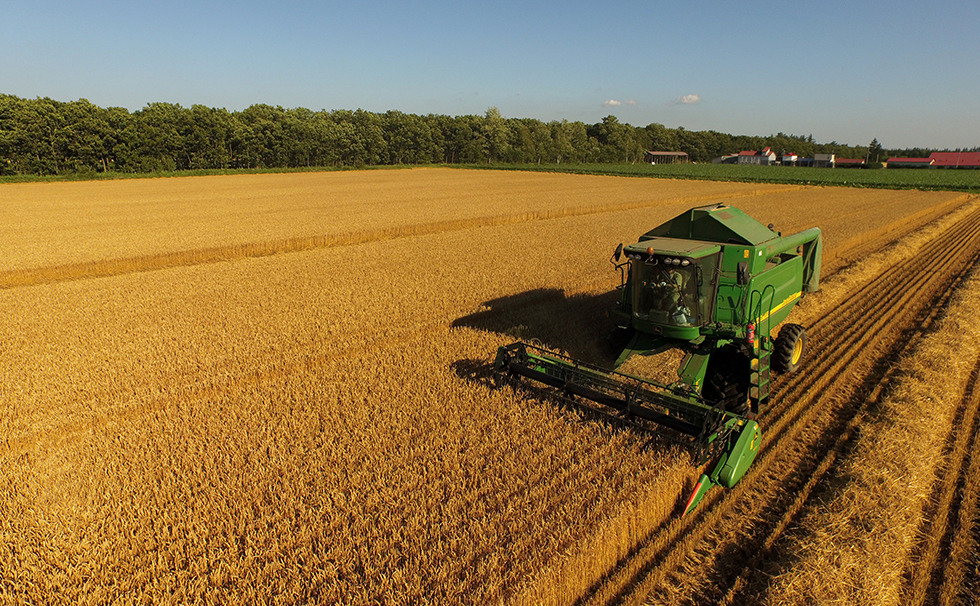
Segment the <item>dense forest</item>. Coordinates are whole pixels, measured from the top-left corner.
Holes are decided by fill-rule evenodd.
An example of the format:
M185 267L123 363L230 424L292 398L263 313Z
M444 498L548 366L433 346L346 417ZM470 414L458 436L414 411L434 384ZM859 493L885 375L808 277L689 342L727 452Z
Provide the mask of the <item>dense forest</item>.
M413 115L395 111L376 113L360 110L313 111L302 108L287 109L259 104L240 111L154 102L135 112L119 107L101 108L84 99L64 103L47 98L26 99L0 94L0 175L53 175L69 173L173 171L199 169L277 168L423 164L531 163L626 163L642 161L646 150L686 151L693 162L709 162L715 157L748 149L772 148L776 153L793 152L807 158L816 153L836 153L839 157L861 158L868 154L868 147L829 143L815 143L812 136L785 135L747 136L669 128L655 123L640 128L622 123L612 114L596 124L503 117L495 107L480 116ZM930 150L905 150L904 155L928 155Z

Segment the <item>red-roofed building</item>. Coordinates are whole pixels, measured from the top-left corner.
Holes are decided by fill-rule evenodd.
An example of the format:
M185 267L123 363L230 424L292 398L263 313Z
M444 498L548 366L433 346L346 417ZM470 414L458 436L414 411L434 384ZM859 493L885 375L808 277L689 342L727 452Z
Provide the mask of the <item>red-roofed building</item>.
M980 152L934 152L929 156L932 161L931 166L939 168L967 168L980 169Z
M795 153L789 152L783 154L781 158L781 162L783 166L796 166L798 159L798 155Z
M776 162L776 154L767 146L762 152L754 151L742 151L738 154L737 163L741 164L770 165Z
M862 168L865 164L865 159L853 159L837 158L835 161L835 167L840 168Z
M928 167L933 164L933 160L930 158L909 158L893 157L888 159L887 166L893 168L919 168Z

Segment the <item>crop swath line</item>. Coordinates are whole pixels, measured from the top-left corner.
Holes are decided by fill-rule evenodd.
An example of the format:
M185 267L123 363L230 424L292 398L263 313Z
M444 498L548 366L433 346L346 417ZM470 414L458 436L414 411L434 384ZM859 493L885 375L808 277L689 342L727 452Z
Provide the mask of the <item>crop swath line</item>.
M0 272L0 289L4 289L60 282L130 274L179 267L186 267L289 253L358 245L385 240L450 232L483 227L492 227L673 205L693 205L754 196L769 192L764 189L735 193L680 197L675 199L617 203L575 208L567 208L441 221L337 234L325 234L159 253L133 257L100 260ZM800 186L779 191L792 191Z
M849 297L840 307L824 316L812 329L814 348L805 370L781 387L778 402L762 414L764 448L748 477L725 495L707 499L694 520L673 520L667 528L650 536L626 560L584 599L585 603L636 603L655 590L664 601L716 602L737 585L736 579L747 571L732 553L752 554L775 542L785 526L780 520L804 504L794 505L795 497L823 465L812 456L815 444L823 441L832 452L835 438L842 435L866 398L886 376L890 358L902 336L916 321L916 316L935 302L974 260L980 231L980 213L972 213L954 228L933 239L928 249L946 252L925 265L918 257L901 262ZM708 587L690 588L690 573L684 570L703 570L694 576L704 580ZM696 597L682 597L685 588ZM836 446L846 448L846 439Z
M964 484L954 533L949 547L949 561L944 568L944 576L937 603L962 605L975 604L976 592L980 587L980 459L971 449L969 469L964 476ZM980 427L976 427L972 443L974 448L980 433Z
M883 239L890 241L898 241L925 225L955 211L977 197L969 195L964 195L952 199L944 203L933 206L907 216L903 219L884 226L877 230L869 232L843 242L834 252L833 259L825 259L824 268L834 269L852 264L838 260L842 259L859 259L879 250ZM860 214L856 214L856 219L860 219Z
M919 529L921 540L914 550L906 574L906 584L902 602L908 604L953 604L954 593L961 587L969 556L975 552L975 544L964 550L964 544L968 545L976 514L978 495L977 483L980 478L980 457L974 456L980 425L980 391L977 384L980 379L980 360L971 373L967 388L958 408L944 450L943 474L935 481L932 496Z

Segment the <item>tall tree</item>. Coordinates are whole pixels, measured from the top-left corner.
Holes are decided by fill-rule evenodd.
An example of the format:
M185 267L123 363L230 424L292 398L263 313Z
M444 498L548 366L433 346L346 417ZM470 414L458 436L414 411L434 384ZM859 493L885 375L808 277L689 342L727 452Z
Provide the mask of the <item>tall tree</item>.
M154 102L135 112L137 131L136 143L140 160L140 171L172 170L178 169L178 158L185 157L183 146L184 143L178 128L183 121L182 116L185 110L178 104Z
M868 147L868 153L867 162L872 163L879 163L884 155L882 145L878 142L877 138L873 138Z
M387 163L392 164L410 163L415 164L426 164L432 161L434 156L438 156L433 139L429 121L418 116L397 111L390 111L382 116L384 139L388 156Z
M610 115L602 119L601 123L594 125L589 130L589 135L595 137L600 146L600 162L635 162L642 158L643 152L638 143L632 127L626 124L621 124L616 116Z
M505 157L509 150L509 126L502 116L498 108L492 107L486 111L480 131L483 150L488 163L498 161Z

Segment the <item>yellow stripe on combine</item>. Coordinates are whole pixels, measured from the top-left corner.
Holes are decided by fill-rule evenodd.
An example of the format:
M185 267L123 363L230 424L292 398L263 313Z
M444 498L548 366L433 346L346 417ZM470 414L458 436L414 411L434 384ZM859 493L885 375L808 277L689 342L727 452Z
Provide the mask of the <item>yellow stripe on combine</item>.
M798 292L791 295L781 303L759 318L758 322L760 323L768 318L772 314L777 312L784 307L791 303L795 300L801 297L802 292Z

